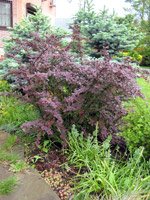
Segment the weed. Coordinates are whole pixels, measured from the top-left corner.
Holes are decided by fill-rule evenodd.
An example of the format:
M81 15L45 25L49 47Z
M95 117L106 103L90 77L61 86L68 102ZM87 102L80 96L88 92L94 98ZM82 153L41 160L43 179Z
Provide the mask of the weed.
M26 169L27 168L27 164L22 160L19 161L14 163L12 163L10 167L11 171L16 172L14 173L19 172L20 172Z
M44 162L44 161L43 157L37 154L38 155L36 155L32 157L31 156L30 165L33 169L34 168L36 167L36 164L38 161L43 162Z
M10 177L1 181L0 182L0 195L6 195L12 192L12 191L17 184L17 181L15 177Z
M38 146L40 150L44 152L44 153L48 153L49 150L52 144L53 143L49 140L44 140L43 143Z

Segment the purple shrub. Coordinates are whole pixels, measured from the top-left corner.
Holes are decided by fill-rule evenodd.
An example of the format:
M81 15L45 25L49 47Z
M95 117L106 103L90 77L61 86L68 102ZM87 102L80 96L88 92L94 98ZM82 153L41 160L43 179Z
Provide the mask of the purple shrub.
M54 35L47 36L45 39L40 38L38 34L34 34L34 40L17 40L17 47L7 56L17 60L20 66L19 68L10 72L15 78L18 89L23 91L24 95L23 98L28 102L30 102L37 106L41 113L41 117L38 121L29 122L23 125L23 130L27 132L33 130L38 131L38 138L39 140L41 135L47 134L50 136L54 134L60 134L60 136L65 142L66 133L71 127L74 124L85 133L91 133L95 128L96 122L99 125L100 137L103 141L110 133L116 139L115 133L118 131L118 126L120 125L122 116L126 115L126 111L123 109L122 102L141 94L135 80L136 76L131 66L124 64L112 63L110 59L106 56L105 61L93 60L82 60L82 64L76 63L74 58L70 52L69 46L62 47L62 43L61 38ZM16 52L18 51L22 51L24 55L18 59Z

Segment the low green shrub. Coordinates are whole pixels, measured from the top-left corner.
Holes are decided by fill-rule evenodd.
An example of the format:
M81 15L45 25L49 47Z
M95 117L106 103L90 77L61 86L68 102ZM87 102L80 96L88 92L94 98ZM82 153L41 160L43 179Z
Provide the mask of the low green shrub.
M22 160L17 161L16 163L12 163L10 167L10 169L11 171L17 173L15 172L20 172L25 170L26 168L27 170L27 166L28 167L26 162Z
M92 195L98 195L100 199L113 199L122 200L126 196L131 196L133 193L140 196L141 200L145 194L147 196L150 189L149 180L150 182L150 177L148 171L148 165L146 161L142 161L143 148L138 149L134 152L133 156L130 157L128 161L119 161L112 158L110 148L110 142L111 138L108 137L102 144L99 144L97 137L97 130L94 132L92 137L90 136L86 138L83 137L83 134L78 132L74 126L69 134L68 144L69 148L67 151L68 159L68 163L77 169L78 173L74 180L75 185L74 189L75 191L75 195L74 200L90 200Z
M37 119L39 117L39 113L35 108L33 105L21 102L21 101L14 97L2 96L0 96L0 128L11 132L16 130L24 123L33 120Z
M120 51L116 57L116 58L120 59L118 58L122 59L128 57L129 57L132 62L134 62L141 63L142 59L142 55L140 55L137 51L133 50L131 51L121 52Z
M122 128L122 135L125 139L128 147L131 152L134 152L137 147L143 146L144 148L144 154L145 158L149 158L150 156L150 150L149 146L150 138L150 84L146 81L143 79L138 79L138 83L141 87L141 89L145 97L144 99L140 98L139 97L126 103L126 107L129 111L128 115L124 117L125 126Z
M0 80L0 92L9 92L10 90L10 86L7 81L3 80Z
M128 54L131 58L132 61L135 62L141 63L142 59L142 55L137 52L138 51L132 50L134 51L129 51Z

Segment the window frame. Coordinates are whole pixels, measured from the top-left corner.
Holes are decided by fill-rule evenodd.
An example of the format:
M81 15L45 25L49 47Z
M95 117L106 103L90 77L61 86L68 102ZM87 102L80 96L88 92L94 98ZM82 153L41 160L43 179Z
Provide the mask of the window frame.
M35 15L36 11L37 11L34 5L35 4L30 3L26 3L26 17L28 14Z
M1 2L6 3L10 5L10 26L2 26L0 24L0 30L7 30L8 28L9 27L13 27L13 12L12 1L8 0L0 0L0 4Z

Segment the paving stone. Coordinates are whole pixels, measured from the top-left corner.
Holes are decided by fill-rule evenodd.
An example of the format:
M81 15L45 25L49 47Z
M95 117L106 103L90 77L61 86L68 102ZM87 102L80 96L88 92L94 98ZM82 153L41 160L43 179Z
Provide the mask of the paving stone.
M9 136L10 134L7 133L3 131L0 131L0 147L1 147Z
M6 178L10 176L16 176L18 180L18 184L17 185L14 189L11 194L7 195L2 195L0 196L0 200L60 200L58 196L57 195L41 177L39 173L35 170L31 168L32 169L25 170L24 172L16 173L16 174L12 172L9 171L9 166L4 164L5 163L0 163L0 180L4 180ZM20 155L20 158L24 159L24 150L22 146L17 145L14 149L14 152ZM3 144L9 135L10 134L0 131L0 146Z
M6 196L0 197L0 200L60 200L59 198L54 191L52 191L48 185L40 176L36 171L31 169L32 170L27 171L23 173L19 173L17 176L18 180L18 187L17 185L15 189L10 195Z
M0 164L0 180L2 180L7 178L14 175L13 174L13 173L9 171L9 167L6 165L4 165Z

